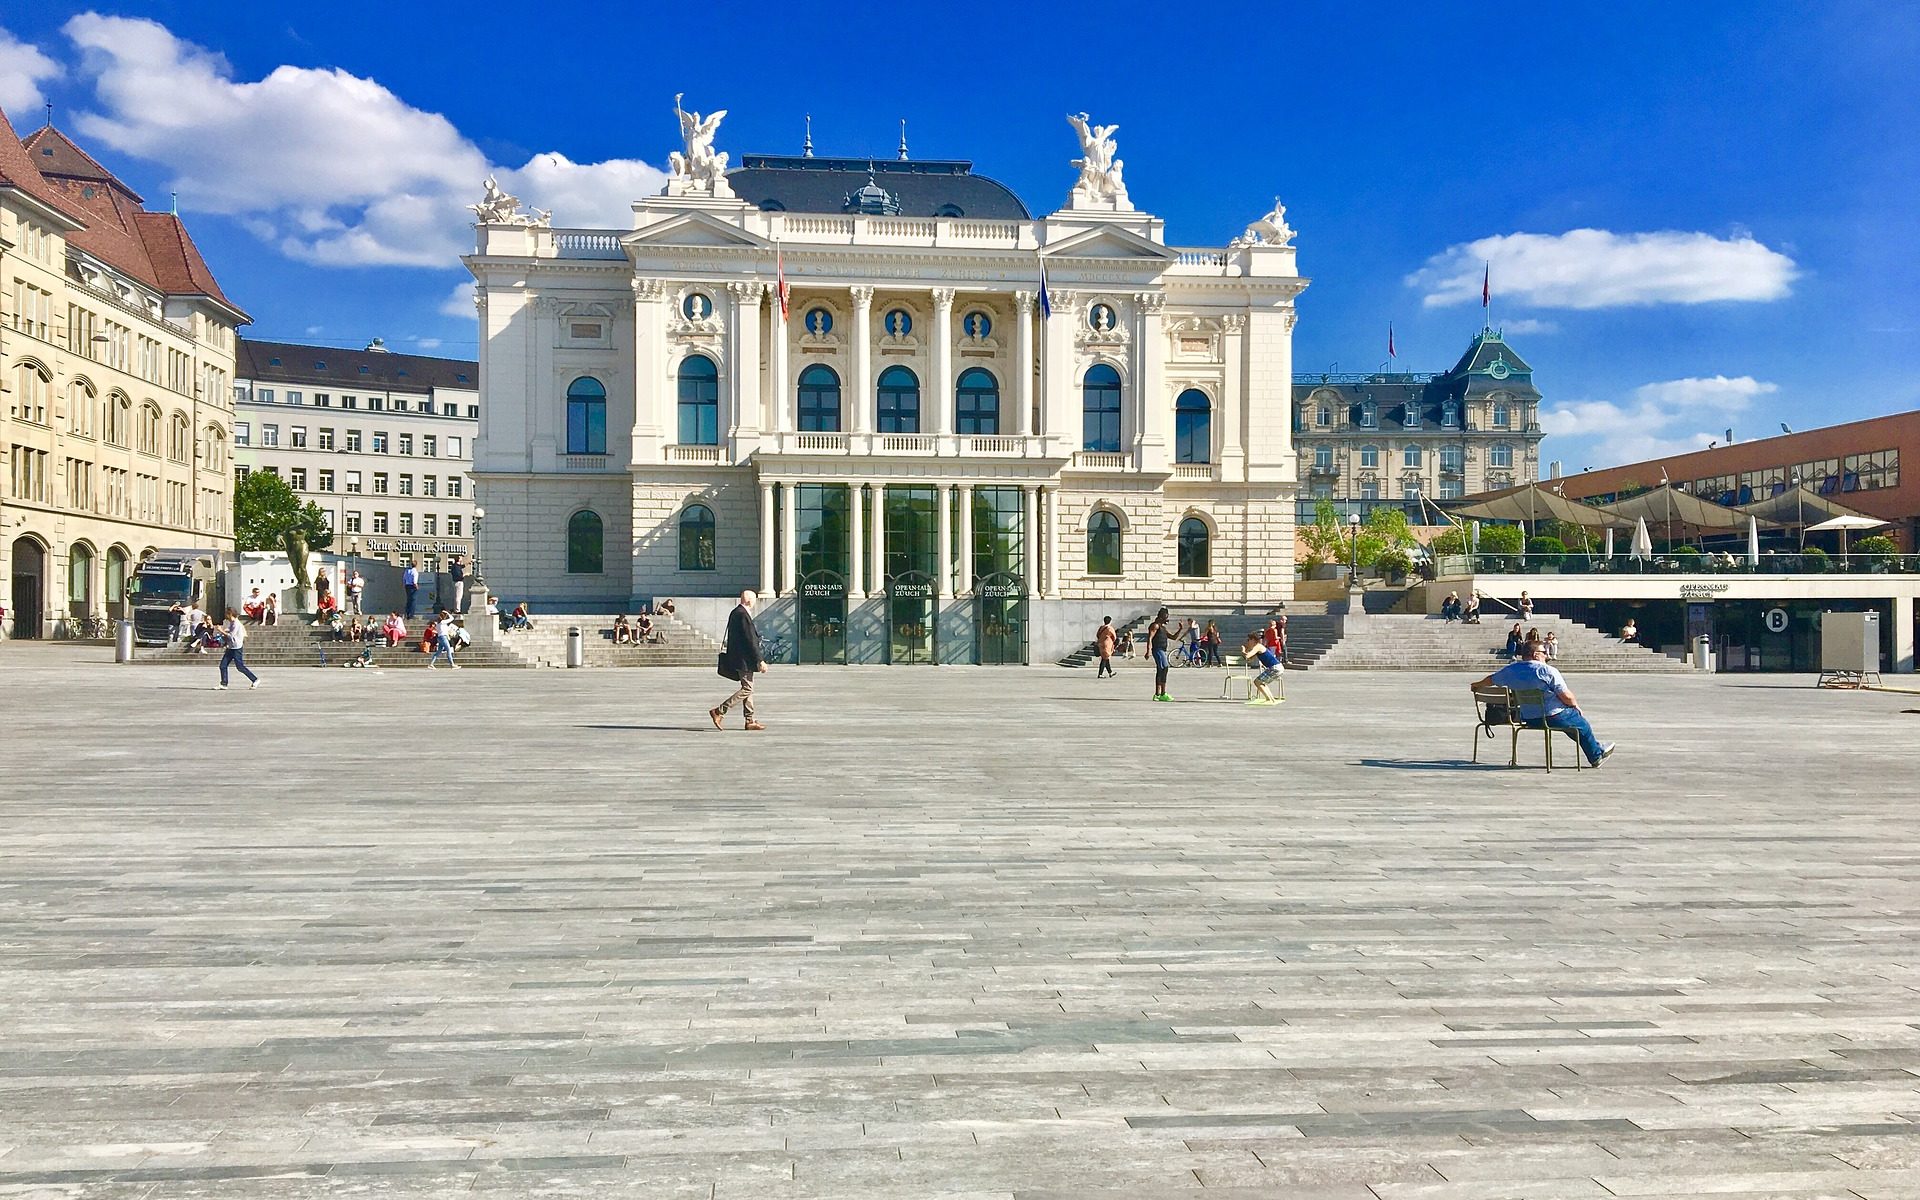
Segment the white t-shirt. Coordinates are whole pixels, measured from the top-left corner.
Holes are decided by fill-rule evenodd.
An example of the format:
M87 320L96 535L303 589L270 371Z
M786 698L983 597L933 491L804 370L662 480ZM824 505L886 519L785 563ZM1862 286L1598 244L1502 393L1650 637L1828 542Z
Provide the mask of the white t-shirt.
M237 619L233 619L226 622L224 628L230 643L230 649L243 649L245 638L245 628L243 623Z

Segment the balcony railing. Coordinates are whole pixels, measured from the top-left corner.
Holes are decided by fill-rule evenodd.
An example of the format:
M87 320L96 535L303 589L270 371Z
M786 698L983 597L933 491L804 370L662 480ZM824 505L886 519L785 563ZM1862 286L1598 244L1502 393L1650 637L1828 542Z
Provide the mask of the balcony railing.
M593 472L606 470L609 456L602 454L568 454L561 457L562 470L572 472Z
M847 435L839 432L798 432L786 436L783 448L791 451L817 453L847 453L849 445Z
M1613 556L1584 553L1441 555L1437 564L1442 577L1475 574L1586 575L1828 575L1920 574L1920 555L1859 553L1831 554L1763 551L1757 563L1750 561L1744 552L1661 553L1649 558L1628 558L1617 549Z
M714 445L686 445L676 444L667 446L667 460L672 463L718 465L724 461L721 447Z
M880 434L877 438L877 449L880 453L914 455L931 455L937 452L937 439L933 434Z
M1173 466L1172 478L1177 481L1210 482L1216 478L1216 465L1209 463L1178 463Z
M1022 453L1024 439L1018 436L1000 435L969 435L964 440L965 453L973 455L994 455L1017 456Z
M603 231L558 229L554 231L554 241L557 258L586 259L616 260L625 258L619 234Z
M1125 470L1129 464L1129 456L1124 453L1088 451L1075 451L1072 457L1072 467L1085 470Z

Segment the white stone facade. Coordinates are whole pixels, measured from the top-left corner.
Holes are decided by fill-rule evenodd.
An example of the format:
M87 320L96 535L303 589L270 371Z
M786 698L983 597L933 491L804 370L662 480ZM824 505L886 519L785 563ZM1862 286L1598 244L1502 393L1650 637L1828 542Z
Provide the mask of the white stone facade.
M900 550L874 529L875 499L894 487L930 488L939 528L927 563L943 604L970 594L973 505L959 499L982 487L1022 488L1025 584L1031 599L1266 606L1291 596L1295 469L1291 402L1294 301L1304 287L1291 239L1250 234L1221 249L1168 247L1160 219L1087 191L1085 167L1069 207L1037 219L993 183L1018 218L969 216L961 203L933 206L946 188L972 206L987 182L954 164L746 158L727 189L677 177L669 195L637 200L632 230L566 230L496 212L478 226L472 269L480 315L482 421L473 470L487 514L481 547L490 586L502 597L620 608L657 596L721 596L745 587L790 594L805 550L789 529L798 485L864 486L838 561L852 599L882 591ZM1113 513L1122 525L1120 572L1090 574L1088 522L1097 510ZM681 516L694 503L713 514L711 549L683 562ZM569 522L590 509L604 528L601 560L569 554ZM1192 517L1208 530L1204 569L1181 572L1179 525ZM1088 386L1106 368L1118 379L1119 413L1104 424L1086 415L1110 394ZM846 203L808 203L844 183ZM831 368L837 392L817 387L820 367Z

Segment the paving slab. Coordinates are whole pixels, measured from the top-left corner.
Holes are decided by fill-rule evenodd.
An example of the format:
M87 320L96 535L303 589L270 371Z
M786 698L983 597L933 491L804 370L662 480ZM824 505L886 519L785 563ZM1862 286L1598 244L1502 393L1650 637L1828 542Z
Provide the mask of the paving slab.
M1210 673L1176 672L1177 704L1150 704L1132 681L1050 668L776 669L761 684L766 733L714 732L704 715L727 685L705 670L450 673L269 670L259 691L213 692L210 671L112 666L85 648L0 646L0 685L12 701L0 775L0 1194L115 1198L497 1195L919 1198L1274 1196L1444 1200L1592 1196L1920 1196L1920 822L1911 697L1817 691L1802 677L1607 676L1573 681L1617 755L1597 771L1509 769L1489 742L1474 766L1465 677L1354 672L1296 676L1283 707L1222 703Z

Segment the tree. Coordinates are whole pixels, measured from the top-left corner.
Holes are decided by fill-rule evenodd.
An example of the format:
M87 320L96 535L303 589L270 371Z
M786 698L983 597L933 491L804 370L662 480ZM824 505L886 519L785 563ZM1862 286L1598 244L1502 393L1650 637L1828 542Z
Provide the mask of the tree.
M1339 522L1337 510L1330 500L1322 498L1315 504L1315 521L1300 531L1300 539L1305 549L1301 566L1310 571L1315 567L1345 561L1344 534Z
M257 470L239 482L234 491L234 526L237 551L283 551L288 557L298 588L304 593L311 585L307 571L309 551L328 549L333 537L327 513L311 501L303 505L289 486L275 474Z

